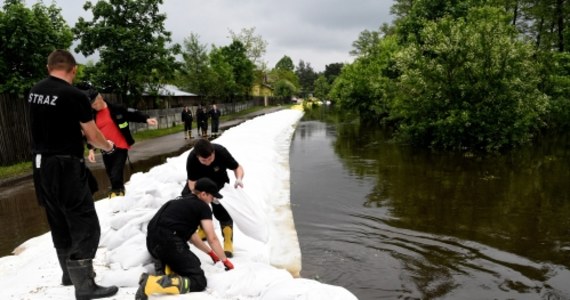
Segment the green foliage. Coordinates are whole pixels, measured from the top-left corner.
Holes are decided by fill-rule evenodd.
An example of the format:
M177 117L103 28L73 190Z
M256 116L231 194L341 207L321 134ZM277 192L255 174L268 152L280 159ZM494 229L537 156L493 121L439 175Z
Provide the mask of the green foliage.
M299 80L300 85L301 89L300 91L301 97L305 98L309 96L313 92L314 86L314 82L318 76L311 66L310 63L306 63L302 60L300 60L295 72Z
M383 39L372 48L369 54L358 58L351 64L344 67L340 75L335 80L330 91L329 96L345 110L352 111L359 113L360 117L367 120L379 120L387 118L389 115L396 87L395 83L391 77L393 77L392 70L394 64L393 59L394 55L399 48L396 37L390 36Z
M314 93L313 91L314 97L315 97L321 100L325 100L330 90L330 86L325 76L324 75L320 75L317 79L314 84Z
M159 84L171 80L177 65L174 57L179 51L179 44L168 48L167 44L171 42L170 33L166 31L164 27L165 15L159 13L159 6L164 1L160 0L114 0L109 2L100 0L93 4L89 1L85 2L84 9L92 11L93 19L88 21L80 17L73 30L80 43L75 50L87 56L99 51L100 60L95 64L95 69L90 74L92 82L109 90L127 97L127 102L130 106L144 91L147 86Z
M179 84L179 86L186 90L199 95L207 95L212 85L211 76L212 76L209 61L208 53L205 45L200 44L198 35L194 33L184 40L184 47L182 53L183 61L179 71L177 80Z
M239 34L237 34L230 30L230 34L233 41L238 41L242 44L246 51L246 56L253 64L261 67L265 63L261 60L266 52L267 43L262 37L261 35L255 35L255 27L250 28L242 28Z
M226 57L222 52L220 48L213 47L210 53L209 58L212 72L211 75L211 80L217 84L211 86L208 95L223 99L224 98L230 98L237 86L231 64L228 61Z
M445 17L433 22L427 22L420 34L421 44L412 44L397 54L398 67L401 72L400 95L393 108L393 116L399 119L399 139L413 143L439 148L454 149L472 148L494 151L528 142L537 128L543 125L541 118L547 110L547 97L538 90L539 77L536 71L537 67L532 58L533 52L531 47L518 39L513 27L508 24L508 18L501 9L484 7L471 9L466 18L456 19Z
M332 84L334 81L340 74L344 65L343 63L331 63L333 64L328 64L325 66L325 70L323 74L327 80L328 84Z
M254 71L255 65L251 62L247 56L247 50L241 42L237 40L234 40L230 45L220 48L220 51L223 56L225 61L231 66L231 70L235 81L235 87L233 91L233 94L241 96L245 96L249 94L254 80Z
M49 53L56 49L66 49L71 46L72 38L71 30L60 14L60 9L53 5L45 6L40 2L33 5L31 9L25 7L23 1L7 1L0 12L0 93L20 94L31 88L33 84L47 75L46 64Z
M285 99L289 98L294 95L297 91L296 87L292 83L285 79L284 79L277 81L274 86L274 95L283 99Z
M289 56L285 55L276 63L275 68L275 69L293 72L295 67L293 62L291 58Z
M548 124L550 128L557 128L567 130L570 126L570 53L566 52L548 52L540 52L542 84L543 90L550 98L551 107L548 120Z

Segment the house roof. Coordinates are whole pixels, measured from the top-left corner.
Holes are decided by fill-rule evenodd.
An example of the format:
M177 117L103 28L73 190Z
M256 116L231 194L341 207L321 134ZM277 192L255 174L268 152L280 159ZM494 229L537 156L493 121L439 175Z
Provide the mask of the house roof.
M173 85L167 84L163 86L158 90L158 95L161 96L198 96L197 94L186 92L181 90L177 87ZM148 95L148 92L144 94Z

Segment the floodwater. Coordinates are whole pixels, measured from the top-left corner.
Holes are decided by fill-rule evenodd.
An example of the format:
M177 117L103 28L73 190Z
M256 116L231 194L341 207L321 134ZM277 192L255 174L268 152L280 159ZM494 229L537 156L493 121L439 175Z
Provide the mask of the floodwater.
M35 194L35 190L31 179L25 179L11 185L0 187L0 257L11 254L16 247L31 238L45 233L49 231L49 226L45 215L45 211L38 205ZM129 178L131 174L138 172L145 172L154 166L164 163L167 158L179 155L190 148L190 144L171 153L162 154L145 160L129 163L125 167L125 179ZM99 190L94 196L95 199L100 199L106 197L106 193L110 187L109 181L103 168L93 169L92 167L92 172L97 179L99 186ZM91 164L87 162L87 167Z
M291 176L291 202L302 253L302 277L345 287L362 300L371 299L570 299L570 141L567 136L546 139L536 146L518 150L511 153L483 158L470 154L433 153L391 143L384 131L352 122L340 122L334 113L321 110L304 116L295 133L290 152Z

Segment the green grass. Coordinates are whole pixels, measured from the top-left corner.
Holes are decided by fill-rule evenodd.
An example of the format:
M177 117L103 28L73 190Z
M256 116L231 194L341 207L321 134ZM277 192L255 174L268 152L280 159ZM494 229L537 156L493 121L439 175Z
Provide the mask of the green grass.
M8 166L4 166L0 167L0 179L16 176L29 172L32 170L32 162L30 161L28 162L22 162L14 165Z
M175 126L168 128L152 130L147 130L134 133L133 136L136 141L140 141L154 138L176 133L183 132L183 124L179 124ZM0 179L7 178L24 174L32 170L32 162L23 162L14 165L6 166L0 166ZM220 121L221 122L240 118L248 114L266 108L263 106L257 106L232 114L230 114L221 116Z

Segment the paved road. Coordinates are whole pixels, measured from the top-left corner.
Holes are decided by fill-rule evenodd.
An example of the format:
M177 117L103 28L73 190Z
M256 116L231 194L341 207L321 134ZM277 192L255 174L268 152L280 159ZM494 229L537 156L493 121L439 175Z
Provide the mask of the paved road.
M186 140L182 131L179 133L173 134L156 138L141 141L135 143L129 152L129 158L132 163L147 160L158 155L180 152L181 148L189 148L193 143L195 139ZM220 130L223 131L255 117L278 111L285 108L283 107L270 107L242 116L238 118L220 123ZM10 178L0 179L0 187L8 188L9 186L22 181L31 180L32 172ZM95 170L104 168L101 157L96 157L97 163L93 164L88 162L88 165L91 170ZM195 128L192 133L195 134Z

